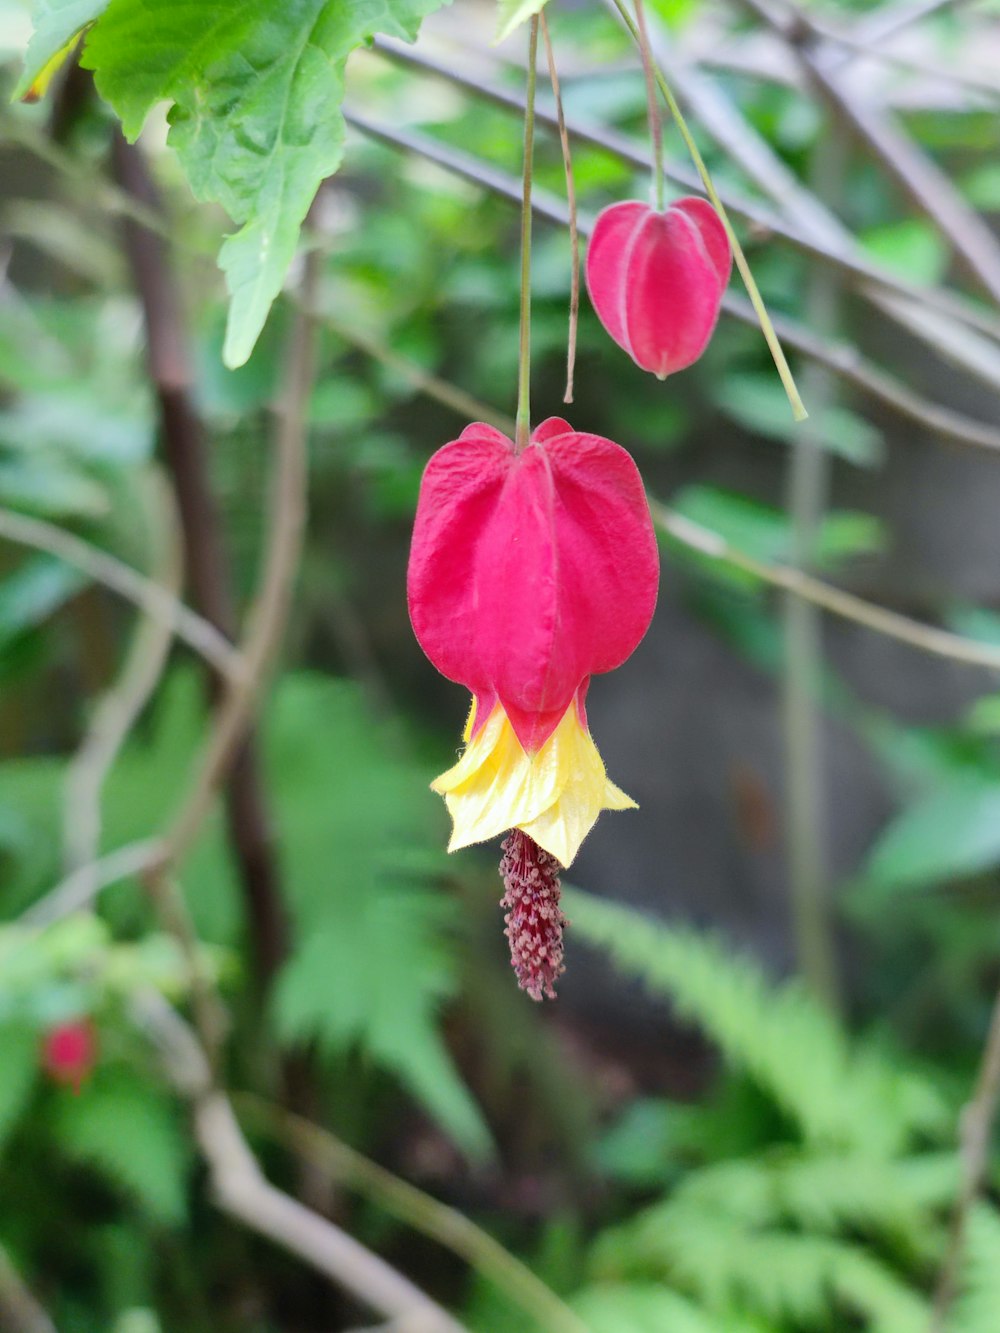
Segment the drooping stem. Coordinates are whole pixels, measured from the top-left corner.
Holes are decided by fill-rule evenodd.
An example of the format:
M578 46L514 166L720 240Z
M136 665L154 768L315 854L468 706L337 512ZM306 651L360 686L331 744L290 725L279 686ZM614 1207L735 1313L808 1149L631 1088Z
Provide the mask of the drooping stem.
M724 226L732 248L734 261L746 288L747 294L756 315L796 421L805 420L808 415L781 345L741 245L680 107L661 69L653 63L654 77L688 150L703 185ZM639 32L624 0L610 0L636 42L640 40Z
M536 66L539 22L538 15L532 18L530 28L525 113L521 232L520 321L519 343L518 392L515 445L518 452L526 448L530 435L530 313L531 241L532 220L531 197L533 172L534 110L536 82Z
M646 85L648 112L648 121L653 163L653 201L657 212L663 212L665 202L662 123L658 101L652 57L645 17L644 0L634 0L639 46Z
M561 95L561 89L546 17L543 9L540 17L541 27L556 110L558 129L565 171L571 254L571 287L567 351L567 376L564 403L573 403L574 379L580 295L580 262L577 206L570 145Z

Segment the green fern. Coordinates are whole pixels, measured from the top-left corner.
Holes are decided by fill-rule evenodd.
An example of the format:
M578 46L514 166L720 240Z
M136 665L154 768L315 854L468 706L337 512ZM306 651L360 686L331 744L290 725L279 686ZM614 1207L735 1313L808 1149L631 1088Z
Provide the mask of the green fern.
M458 1076L439 1032L439 1010L457 987L456 904L433 887L426 872L441 864L441 811L428 790L429 774L396 755L371 717L356 685L301 673L284 679L265 724L266 755L279 815L281 861L300 943L279 979L273 1009L279 1033L287 1040L315 1039L321 1049L339 1054L355 1048L398 1078L470 1156L482 1158L492 1150L490 1137L478 1108Z
M948 1333L995 1333L1000 1323L1000 1212L984 1202L973 1209L968 1219L960 1295L952 1314Z
M952 1200L958 1182L958 1164L954 1154L936 1154L893 1160L865 1155L817 1154L782 1149L751 1159L715 1163L690 1174L673 1193L669 1203L696 1206L708 1213L718 1210L754 1227L794 1224L807 1231L833 1235L848 1230L883 1240L914 1255L931 1258L942 1235L934 1213Z
M880 1157L899 1151L917 1131L947 1132L948 1108L930 1082L900 1067L872 1043L851 1043L833 1020L797 982L769 983L755 964L733 955L720 941L688 929L669 926L621 905L605 902L576 890L566 891L566 907L576 936L605 949L621 971L642 981L650 991L670 997L681 1017L695 1021L718 1045L729 1064L745 1072L793 1119L807 1143Z
M728 1323L721 1324L717 1318L701 1310L687 1299L659 1284L649 1282L596 1284L576 1293L572 1305L591 1333L659 1333L678 1333L736 1333L736 1325ZM740 1324L740 1333L751 1333L746 1324Z
M825 1325L832 1310L839 1309L867 1320L865 1326L883 1333L925 1333L929 1311L925 1301L888 1267L862 1247L836 1238L799 1233L774 1227L755 1228L729 1213L677 1198L649 1209L616 1231L604 1234L594 1251L595 1272L606 1278L658 1278L673 1283L713 1311L746 1309L770 1320Z

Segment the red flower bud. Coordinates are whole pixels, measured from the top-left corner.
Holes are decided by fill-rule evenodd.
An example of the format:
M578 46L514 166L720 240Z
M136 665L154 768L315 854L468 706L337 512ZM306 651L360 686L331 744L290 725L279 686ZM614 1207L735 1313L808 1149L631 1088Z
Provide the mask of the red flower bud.
M90 1019L84 1018L61 1023L50 1029L44 1036L42 1051L42 1062L45 1072L53 1082L73 1088L74 1092L79 1093L82 1084L89 1075L96 1061L97 1047L96 1031Z
M690 197L678 200L663 213L635 200L611 205L598 216L592 232L586 262L587 285L594 308L608 333L640 366L661 378L692 365L704 351L717 321L721 300L731 272L732 254L726 231L715 209L705 199Z

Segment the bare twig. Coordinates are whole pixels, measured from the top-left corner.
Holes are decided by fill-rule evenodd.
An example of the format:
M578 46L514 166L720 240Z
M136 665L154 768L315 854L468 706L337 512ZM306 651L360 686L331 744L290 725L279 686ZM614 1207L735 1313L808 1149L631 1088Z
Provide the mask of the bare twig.
M1000 991L995 999L973 1096L961 1113L959 1139L962 1176L958 1199L954 1211L945 1258L940 1271L934 1297L933 1312L929 1333L947 1333L949 1315L956 1295L964 1252L969 1215L983 1186L987 1172L990 1142L1000 1100Z
M854 346L827 342L794 321L775 316L773 323L783 343L833 371L836 375L889 406L900 415L952 442L990 450L1000 450L1000 431L926 399L882 369L870 363ZM374 120L352 108L344 108L347 121L364 134L433 162L454 174L513 202L520 202L520 185L509 174L412 130L396 128ZM536 215L558 225L568 226L567 212L561 202L537 189L533 192L532 207ZM728 291L721 302L723 311L740 322L756 327L757 317L746 299ZM589 235L589 224L581 219L579 229L582 236Z
M214 626L180 602L172 592L141 574L120 560L79 537L45 520L0 508L0 537L52 555L81 570L91 578L134 604L147 614L165 624L220 673L229 678L237 678L242 672L240 654Z
M191 1100L196 1140L209 1171L216 1205L250 1230L273 1241L326 1276L382 1316L401 1320L416 1333L465 1333L463 1326L404 1276L337 1226L272 1185L264 1176L239 1127L228 1097L213 1086L209 1062L196 1036L159 994L148 991L134 1000L135 1015L157 1043L174 1083Z
M834 1014L840 1011L840 981L829 905L826 834L828 809L823 760L824 735L816 689L823 669L822 618L816 605L790 591L785 594L783 610L784 670L781 682L785 765L784 798L788 875L798 963L804 979L819 1000ZM836 391L829 371L811 362L802 376L814 414L790 441L787 468L787 507L791 523L791 561L800 571L809 567L827 502L831 459L822 441L823 420ZM841 193L847 163L847 140L838 126L828 123L818 139L812 173L818 199L827 204ZM840 290L837 271L818 266L809 274L805 305L808 324L820 334L829 337L836 329Z
M889 638L906 643L921 651L950 660L995 671L1000 670L1000 647L942 630L866 601L853 594L834 587L790 566L763 562L734 547L721 535L660 504L652 503L651 508L655 522L674 539L700 555L726 563L768 584L794 593L839 617L865 626Z
M779 14L764 0L741 0L746 8L787 40L834 112L852 128L888 175L895 179L920 209L946 237L966 269L995 301L1000 301L1000 245L983 219L966 205L947 175L885 111L862 100L846 89L837 70L824 63L817 53L816 44L823 42L804 10L784 0Z
M173 636L169 622L146 615L140 620L118 682L97 702L87 734L67 770L64 824L64 859L66 871L79 870L94 862L99 852L101 823L100 798L104 781L134 722L154 690L162 672ZM154 544L163 548L153 556L158 575L156 582L178 598L182 581L181 554L172 497L154 474L152 493L147 499L148 517Z
M163 860L164 846L160 839L148 839L127 844L91 863L80 867L69 874L22 914L20 921L23 925L42 928L91 905L103 889L123 879L141 875Z
M340 1182L353 1188L420 1233L427 1235L460 1256L476 1271L496 1285L504 1294L549 1333L587 1333L581 1321L535 1273L461 1212L446 1205L361 1154L323 1128L250 1094L235 1094L236 1110L248 1112L252 1125L262 1127Z

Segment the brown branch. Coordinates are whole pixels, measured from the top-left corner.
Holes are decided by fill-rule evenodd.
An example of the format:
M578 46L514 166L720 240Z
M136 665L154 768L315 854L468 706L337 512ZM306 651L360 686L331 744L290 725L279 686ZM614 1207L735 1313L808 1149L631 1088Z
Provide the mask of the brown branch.
M231 637L235 624L231 582L221 524L211 490L203 428L192 401L190 360L163 237L129 217L123 223L124 240L145 322L149 368L159 403L161 434L166 462L174 481L184 536L186 559L195 604L208 620ZM254 741L243 726L244 718L237 718L221 764L212 775L212 786L225 778L226 816L242 884L258 977L267 984L287 952L287 922L281 898L271 829ZM140 151L116 135L113 151L114 171L122 189L146 211L162 214L156 190ZM252 663L250 672L259 674L260 663ZM220 681L213 681L213 691L218 697Z
M321 255L314 249L306 255L301 299L289 344L284 400L279 411L268 538L259 587L241 652L247 669L241 678L227 686L220 702L199 768L180 809L166 835L165 865L175 865L191 846L214 796L237 760L269 670L278 651L284 630L304 532L307 488L306 410L313 374L315 346L315 302Z

